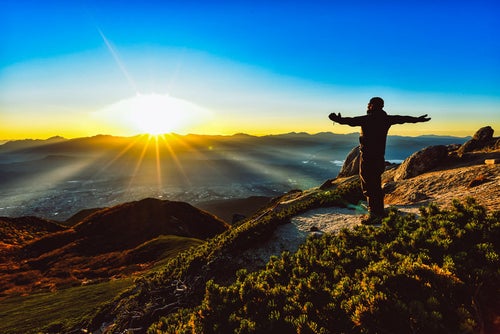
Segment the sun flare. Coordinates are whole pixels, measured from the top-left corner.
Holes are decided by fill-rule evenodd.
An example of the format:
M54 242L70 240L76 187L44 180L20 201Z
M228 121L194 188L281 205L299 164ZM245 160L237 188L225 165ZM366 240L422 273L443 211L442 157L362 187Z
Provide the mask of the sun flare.
M121 100L109 106L101 111L101 115L109 121L113 121L125 130L153 135L175 132L182 132L189 131L193 126L198 124L207 120L209 114L208 110L188 101L170 96L166 94L156 94L138 94L133 97Z

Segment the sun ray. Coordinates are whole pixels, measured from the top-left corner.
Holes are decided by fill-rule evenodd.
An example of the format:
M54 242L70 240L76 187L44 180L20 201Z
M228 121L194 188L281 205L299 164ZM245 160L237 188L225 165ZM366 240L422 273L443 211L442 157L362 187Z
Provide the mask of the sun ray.
M27 178L20 182L16 183L17 194L6 197L2 200L2 205L6 207L27 206L28 202L32 207L34 202L48 198L53 190L60 186L61 182L68 181L73 177L81 174L79 173L95 163L98 157L83 159L80 159L67 165L55 168L50 171ZM56 216L59 214L59 209L56 207L52 209L51 215ZM30 191L19 191L19 189L25 189ZM60 194L60 190L56 192Z
M138 159L134 170L130 178L129 184L127 188L128 192L132 187L132 183L133 184L142 164L148 148L151 141L151 137L149 136L148 135L146 142L142 151Z
M119 159L123 156L137 144L144 140L144 139L146 135L141 135L136 137L136 139L132 141L124 148L114 157L110 160L100 169L98 173L100 173L106 170L112 166ZM105 153L101 154L105 156Z
M159 145L158 140L158 136L154 136L155 143L155 147L156 167L157 181L158 191L161 191L162 185L163 185L162 176L161 160L160 153Z
M137 88L137 86L135 82L126 68L118 53L111 43L100 28L97 28L97 29L107 48L114 60L117 65L131 87L136 94L139 92Z
M238 166L243 170L247 170L256 175L260 175L265 179L277 184L286 183L290 186L309 187L317 184L317 181L312 179L308 173L304 171L298 171L298 169L290 165L290 166L285 165L281 166L271 164L261 161L279 161L280 157L288 157L297 155L293 154L293 150L285 149L282 149L264 153L264 155L270 158L257 159L251 155L251 153L244 151L233 152L229 154L218 154L216 150L210 152L213 155L219 156L223 159L225 159ZM302 159L298 156L298 160L302 161ZM296 183L300 180L301 183Z
M183 167L175 151L172 147L169 142L166 138L164 134L159 137L163 140L165 146L169 153L177 169L182 175L184 179L188 184L189 185L191 184L190 180ZM173 135L168 135L172 138L173 138Z

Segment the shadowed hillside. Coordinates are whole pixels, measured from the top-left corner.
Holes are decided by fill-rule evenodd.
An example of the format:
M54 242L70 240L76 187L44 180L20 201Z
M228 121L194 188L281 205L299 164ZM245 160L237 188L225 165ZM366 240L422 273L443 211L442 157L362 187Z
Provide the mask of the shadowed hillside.
M65 228L55 222L35 217L21 217L17 218L5 217L0 217L0 251L2 247L8 247L6 248L22 245L32 240L43 236L47 234L63 230Z
M35 289L52 289L59 286L94 280L100 280L115 276L123 276L142 271L153 263L173 255L180 251L225 231L229 226L213 215L201 211L186 203L166 201L154 199L145 199L137 202L127 203L95 212L73 227L65 229L57 225L42 221L48 227L52 227L53 233L44 229L42 235L21 239L11 238L11 242L17 246L6 250L1 258L0 274L1 278L0 289L4 294ZM3 231L9 231L12 229L4 224ZM12 219L9 226L13 226L16 220ZM40 224L39 230L45 225Z
M129 248L136 246L159 235L175 235L206 240L226 230L228 226L213 215L199 210L187 203L180 202L165 201L149 198L140 201L127 203L98 211L87 217L79 224L73 226L77 234L101 238L103 242L113 240L115 245L108 244L102 249L111 250L115 247L119 249L124 247Z
M196 207L214 214L221 218L228 223L232 223L236 221L251 215L263 207L267 206L272 199L270 197L260 196L250 196L252 197L237 199L216 200L201 202L196 204Z

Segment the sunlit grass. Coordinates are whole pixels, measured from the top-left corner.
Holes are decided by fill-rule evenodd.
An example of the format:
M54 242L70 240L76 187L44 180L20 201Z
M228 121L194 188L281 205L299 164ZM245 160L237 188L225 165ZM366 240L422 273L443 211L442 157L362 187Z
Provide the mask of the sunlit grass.
M24 333L37 333L42 332L42 329L51 329L51 332L63 332L77 325L92 315L97 311L96 307L111 300L127 288L132 285L133 279L129 279L114 280L102 283L65 289L51 293L46 293L36 294L24 297L13 297L0 301L0 332L5 334Z

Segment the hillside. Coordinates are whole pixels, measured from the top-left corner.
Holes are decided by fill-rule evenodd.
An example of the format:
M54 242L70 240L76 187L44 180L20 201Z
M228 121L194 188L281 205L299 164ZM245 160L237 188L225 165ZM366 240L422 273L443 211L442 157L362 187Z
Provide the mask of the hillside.
M54 232L63 230L64 228L57 223L36 217L21 217L17 218L5 217L0 217L0 253L6 249L24 244L32 240Z
M0 296L44 290L54 290L65 286L106 280L113 277L126 277L134 273L142 272L155 263L214 236L228 229L228 225L216 217L182 202L163 201L155 199L146 199L96 211L71 228L66 228L37 219L37 226L41 229L46 226L41 232L32 232L30 238L16 238L4 239L4 243L9 245L0 256ZM15 228L17 236L24 230L19 227L18 219L2 220L3 235ZM24 218L23 222L28 222L32 225L35 218Z
M385 178L387 189L386 204L393 205L420 205L432 202L444 206L449 206L454 199L464 200L468 197L474 197L484 206L491 210L500 210L500 170L498 162L500 158L500 149L495 150L479 151L471 153L462 160L452 165L448 162L414 178L402 179L394 182L394 170L387 172ZM486 164L485 160L497 161L497 164Z
M498 296L500 240L499 211L487 211L470 199L465 203L453 202L447 210L431 206L420 213L421 217L404 214L395 207L380 229L359 225L361 216L351 209L340 212L336 207L360 200L357 177L336 181L329 189L294 192L276 200L278 203L188 254L182 253L166 267L145 277L131 290L121 296L120 303L111 303L89 323L87 329L105 325L107 332L116 333L129 329L144 333L148 327L159 333L233 333L238 332L261 333L331 332L376 333L380 330L389 333L409 332L434 333L463 331L469 333L496 333L500 307L494 295ZM299 229L301 217L308 217L317 228L331 227L335 234ZM283 234L285 229L303 237L298 251ZM332 215L321 220L314 208L322 208ZM437 186L446 187L446 180ZM131 308L135 317L128 316Z

